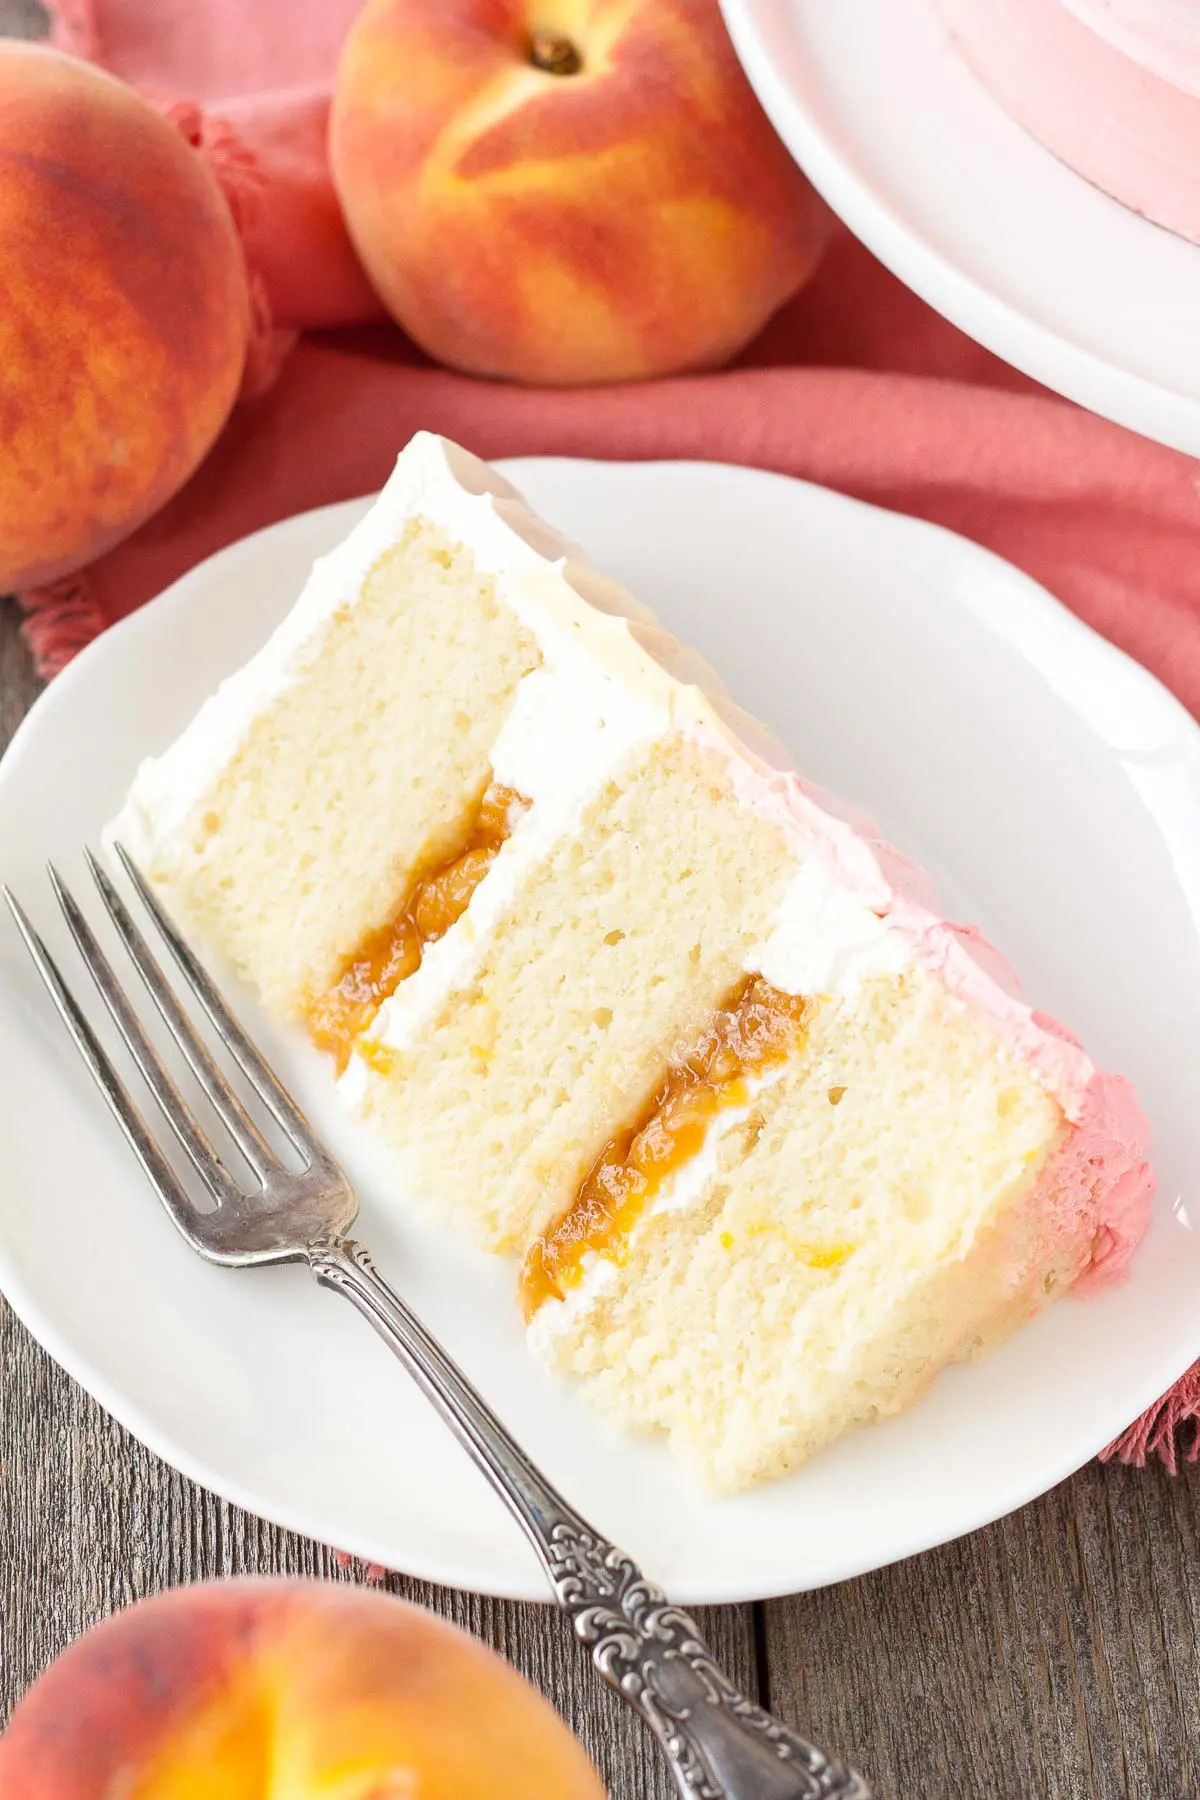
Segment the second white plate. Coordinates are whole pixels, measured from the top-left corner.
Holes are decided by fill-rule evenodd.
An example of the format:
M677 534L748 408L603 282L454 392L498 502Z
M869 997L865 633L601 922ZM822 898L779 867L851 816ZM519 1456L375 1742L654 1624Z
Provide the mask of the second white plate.
M1014 123L973 76L950 42L927 0L721 0L728 25L751 81L782 138L831 205L876 255L922 297L985 346L1060 393L1128 427L1196 456L1200 449L1200 247L1165 232L1089 185Z
M1161 1189L1154 1223L1125 1287L1094 1303L1065 1300L981 1366L954 1370L906 1417L856 1434L788 1480L728 1502L692 1490L659 1443L621 1441L525 1355L510 1269L396 1210L362 1140L334 1111L326 1067L243 1009L351 1171L362 1198L361 1236L556 1483L683 1602L738 1601L830 1582L948 1539L1023 1503L1093 1455L1200 1352L1200 1246L1189 1222L1200 1180L1200 732L1162 688L1010 567L953 535L778 476L705 464L615 465L544 459L511 467L532 500L718 665L735 695L792 743L811 778L867 808L941 879L951 917L977 918L1022 969L1030 994L1081 1032L1097 1058L1134 1076L1154 1122ZM519 1532L421 1398L357 1318L295 1270L234 1274L203 1265L173 1232L91 1088L9 928L0 933L0 1287L41 1341L106 1407L170 1462L227 1497L281 1523L413 1574L505 1595L542 1598L542 1578ZM92 647L47 690L0 766L0 869L86 984L54 921L42 860L51 855L83 884L79 850L114 813L140 757L170 741L221 677L246 658L290 605L314 556L333 546L363 509L356 502L295 518L228 548Z

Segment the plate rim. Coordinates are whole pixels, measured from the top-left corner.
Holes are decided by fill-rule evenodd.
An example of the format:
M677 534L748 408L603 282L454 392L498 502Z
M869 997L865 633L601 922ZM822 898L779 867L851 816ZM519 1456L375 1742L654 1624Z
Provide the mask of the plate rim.
M606 470L713 471L813 492L823 505L884 517L891 527L922 537L932 533L1019 581L1028 604L1043 616L1074 626L1090 657L1100 656L1150 698L1188 741L1200 767L1200 725L1158 677L1078 617L1039 582L1002 557L947 527L867 502L804 479L743 465L693 459L606 460L558 456L526 456L498 460L498 467L517 479L534 465L602 466ZM287 1529L332 1546L324 1521L311 1516L303 1505L264 1507L249 1486L212 1467L152 1421L60 1333L56 1323L25 1285L0 1236L0 1288L14 1312L43 1348L118 1422L163 1461L225 1501ZM797 1586L795 1574L673 1582L673 1595L685 1604L740 1604L814 1589L880 1569L978 1530L1031 1502L1093 1459L1111 1439L1107 1431L1080 1454L1076 1445L1048 1477L1043 1469L983 1502L948 1534L915 1528L882 1557L870 1550L829 1561L819 1579ZM0 787L7 784L39 717L68 703L75 684L137 632L157 629L151 620L188 603L189 589L205 583L224 560L235 561L247 546L303 522L354 511L372 498L364 495L295 513L229 543L182 574L161 593L99 635L38 695L0 759ZM443 1558L415 1556L397 1564L393 1548L350 1530L336 1548L415 1578L501 1598L550 1603L553 1597L531 1554L526 1572L493 1572L487 1557L466 1546L453 1567ZM1157 1374L1144 1404L1150 1405L1164 1389ZM1019 632L1022 654L1033 655Z
M778 134L824 199L867 248L919 297L982 346L1057 393L1112 422L1186 455L1200 456L1200 397L1192 397L1119 365L1067 337L954 264L842 157L834 141L792 88L771 48L786 25L787 0L718 0L742 67ZM1043 154L1058 167L1064 166L1043 149Z

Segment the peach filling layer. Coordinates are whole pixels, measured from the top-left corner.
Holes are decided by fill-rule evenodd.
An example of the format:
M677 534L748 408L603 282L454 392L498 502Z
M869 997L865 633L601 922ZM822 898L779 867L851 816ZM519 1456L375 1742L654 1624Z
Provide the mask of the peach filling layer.
M569 1208L532 1247L522 1269L520 1287L522 1305L527 1321L548 1298L560 1298L581 1280L589 1251L620 1263L632 1227L667 1179L701 1148L710 1123L721 1110L747 1101L749 1078L783 1061L802 1042L806 1001L783 993L757 974L744 981L715 1015L693 1048L671 1063L657 1091L638 1117L603 1147Z
M308 1007L308 1034L317 1048L334 1054L339 1074L346 1067L355 1040L370 1023L381 1006L421 964L424 947L442 937L465 912L471 898L529 801L515 790L493 781L482 795L453 854L426 868L412 885L405 899L388 922L368 935L345 962L335 984Z

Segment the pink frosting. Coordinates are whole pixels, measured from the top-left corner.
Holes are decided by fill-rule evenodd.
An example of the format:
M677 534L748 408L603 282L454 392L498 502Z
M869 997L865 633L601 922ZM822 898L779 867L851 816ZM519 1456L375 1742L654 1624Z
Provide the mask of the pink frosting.
M790 768L779 767L788 755L771 736L730 705L716 702L715 709L732 734L722 747L746 773L738 785L742 802L782 824L806 855L821 855L844 887L901 938L910 961L932 974L963 1004L987 1015L999 1040L1055 1098L1072 1129L1042 1171L1028 1204L1049 1244L1078 1251L1081 1265L1075 1291L1093 1290L1116 1279L1147 1228L1156 1180L1145 1158L1150 1142L1149 1126L1126 1077L1099 1072L1077 1040L1062 1024L1023 1001L1012 969L975 927L952 924L938 914L936 888L929 874L883 839L873 821L804 781Z
M1200 37L1194 0L938 0L947 28L978 77L1014 118L1071 167L1130 207L1179 234L1200 243Z
M1038 1195L1053 1223L1057 1213L1061 1230L1070 1231L1094 1211L1094 1224L1087 1260L1074 1286L1077 1293L1095 1292L1120 1278L1130 1257L1146 1231L1155 1190L1155 1176L1141 1153L1149 1146L1147 1125L1128 1079L1096 1072L1087 1092L1083 1115L1077 1127L1042 1173Z
M1086 26L1146 69L1194 93L1200 93L1200 13L1195 0L1062 0L1069 10Z

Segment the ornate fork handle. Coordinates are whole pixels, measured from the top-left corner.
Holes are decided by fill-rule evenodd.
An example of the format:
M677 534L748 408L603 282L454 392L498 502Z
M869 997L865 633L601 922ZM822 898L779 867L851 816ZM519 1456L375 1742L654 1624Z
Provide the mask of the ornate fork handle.
M694 1620L644 1577L631 1559L594 1530L548 1482L413 1313L377 1272L366 1249L350 1239L325 1239L308 1246L308 1264L319 1283L347 1296L397 1355L519 1520L545 1569L557 1599L604 1680L645 1719L665 1750L681 1800L870 1800L862 1778L798 1736L741 1693L717 1665Z

